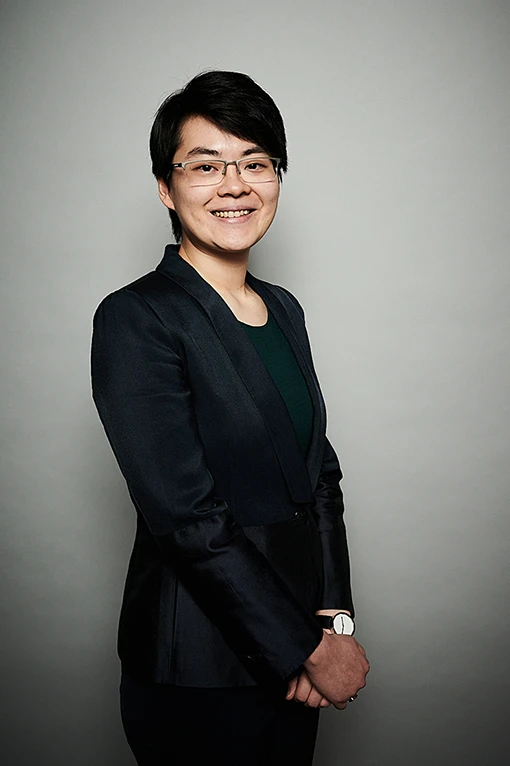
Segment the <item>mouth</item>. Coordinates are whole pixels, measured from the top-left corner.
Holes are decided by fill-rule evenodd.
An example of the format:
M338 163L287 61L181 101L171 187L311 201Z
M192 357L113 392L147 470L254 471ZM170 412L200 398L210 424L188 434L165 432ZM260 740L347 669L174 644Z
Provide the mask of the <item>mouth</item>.
M230 209L222 210L211 211L211 213L214 217L222 219L234 219L245 218L251 214L255 209L238 209L234 210Z

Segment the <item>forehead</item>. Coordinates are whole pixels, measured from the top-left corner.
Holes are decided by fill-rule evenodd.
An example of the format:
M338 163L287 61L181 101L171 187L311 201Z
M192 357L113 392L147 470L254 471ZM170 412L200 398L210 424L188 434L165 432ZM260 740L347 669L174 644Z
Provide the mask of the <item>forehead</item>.
M227 154L234 154L236 159L246 150L258 146L253 142L244 140L222 130L205 118L197 116L187 119L181 127L181 140L175 156L181 160L188 154L196 154L196 150L201 148L205 150L209 149L217 153L219 157L227 158Z

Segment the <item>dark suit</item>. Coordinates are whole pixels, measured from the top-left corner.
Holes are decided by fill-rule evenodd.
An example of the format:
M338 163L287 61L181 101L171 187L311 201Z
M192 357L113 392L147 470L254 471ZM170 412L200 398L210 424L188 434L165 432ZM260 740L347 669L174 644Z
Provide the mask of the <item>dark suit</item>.
M137 532L127 577L119 627L119 656L130 673L155 682L192 686L249 686L263 679L289 679L320 642L322 633L313 615L318 608L352 608L339 462L326 436L326 409L313 366L302 308L287 290L247 274L247 283L261 296L290 343L308 385L315 412L312 441L305 461L289 413L265 366L225 300L169 245L157 269L106 297L95 312L92 351L93 398L138 514Z

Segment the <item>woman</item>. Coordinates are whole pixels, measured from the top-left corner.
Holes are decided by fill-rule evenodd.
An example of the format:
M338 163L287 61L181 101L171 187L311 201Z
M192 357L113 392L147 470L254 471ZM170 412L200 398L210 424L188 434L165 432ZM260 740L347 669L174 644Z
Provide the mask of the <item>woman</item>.
M353 613L338 459L325 434L325 408L313 366L301 305L287 290L254 277L247 269L250 249L267 232L276 212L282 174L288 166L283 120L271 97L244 74L213 71L199 75L161 105L152 128L150 149L161 202L169 209L177 246L168 246L157 269L106 297L95 312L92 350L93 397L137 512L137 531L129 567L120 619L118 648L122 665L121 712L127 739L139 764L199 764L205 758L223 764L279 764L284 757L299 765L311 764L320 708L332 703L342 710L364 684L368 666L364 651L353 637Z

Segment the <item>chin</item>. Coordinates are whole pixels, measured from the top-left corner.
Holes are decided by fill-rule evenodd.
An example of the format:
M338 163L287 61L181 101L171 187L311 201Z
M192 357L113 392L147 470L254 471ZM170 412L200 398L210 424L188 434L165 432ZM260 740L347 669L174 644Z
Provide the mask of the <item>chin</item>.
M239 239L231 238L223 238L213 241L214 246L219 249L228 252L244 252L248 250L256 244L261 239L263 235L262 236Z

